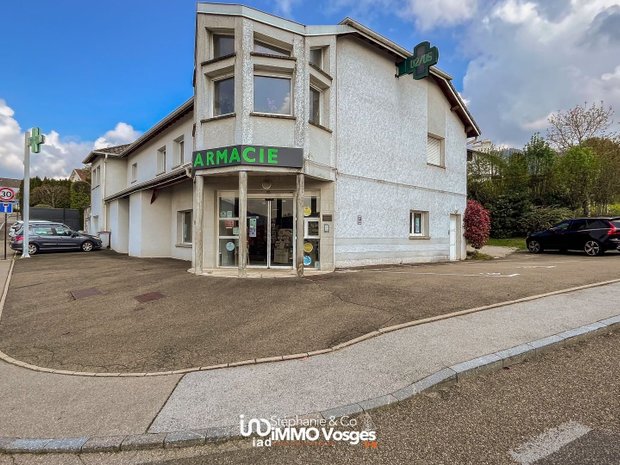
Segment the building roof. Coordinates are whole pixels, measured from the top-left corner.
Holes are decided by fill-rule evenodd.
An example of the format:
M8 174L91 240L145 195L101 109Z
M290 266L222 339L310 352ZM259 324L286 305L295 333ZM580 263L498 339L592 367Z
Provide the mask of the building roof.
M124 158L142 146L154 137L162 132L181 118L193 111L194 105L194 98L192 97L185 102L170 113L148 130L132 143L108 148L94 150L84 159L83 164L91 163L97 155L111 155L117 158Z
M73 169L71 175L75 173L78 178L83 181L87 180L88 179L91 171L85 168L75 168L77 169Z
M18 188L19 190L22 181L21 179L9 178L0 177L0 186L3 187Z
M244 5L236 4L208 3L197 3L197 13L233 16L241 16L302 35L309 36L354 34L371 44L384 50L393 56L396 64L411 56L411 52L353 19L348 17L342 20L338 25L328 26L308 26L270 14L261 11ZM463 123L468 137L477 137L481 135L480 129L452 83L452 77L435 66L430 68L430 75L438 85L450 103L452 111L456 112Z
M118 157L123 151L132 144L124 144L122 145L112 146L103 148L99 148L92 151L89 154L83 161L84 165L90 163L98 156L114 156Z

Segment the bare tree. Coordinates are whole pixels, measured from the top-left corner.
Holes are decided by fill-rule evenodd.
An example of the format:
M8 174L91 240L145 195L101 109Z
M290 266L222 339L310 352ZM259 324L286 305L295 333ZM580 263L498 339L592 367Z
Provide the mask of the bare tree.
M41 204L48 205L55 208L66 206L69 200L69 192L67 188L61 185L47 184L43 184L32 191L31 202L34 204Z
M599 106L593 103L589 108L586 101L583 106L579 105L565 112L559 112L551 115L548 120L551 125L547 133L547 140L561 152L578 145L587 140L594 137L607 138L613 138L618 134L611 132L607 132L613 123L613 118L614 112L611 106L605 107L602 100Z

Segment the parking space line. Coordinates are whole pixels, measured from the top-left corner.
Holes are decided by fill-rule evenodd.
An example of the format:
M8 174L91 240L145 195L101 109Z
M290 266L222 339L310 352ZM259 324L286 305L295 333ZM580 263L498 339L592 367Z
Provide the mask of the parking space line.
M574 421L569 421L558 426L558 427L549 429L535 438L510 451L509 453L513 459L522 465L530 465L558 451L566 445L578 439L591 431L591 428Z
M425 272L398 271L382 270L375 270L372 272L383 273L405 274L414 275L424 275L445 276L472 277L510 278L516 277L521 275L519 273L503 274L498 272L476 273L447 273Z

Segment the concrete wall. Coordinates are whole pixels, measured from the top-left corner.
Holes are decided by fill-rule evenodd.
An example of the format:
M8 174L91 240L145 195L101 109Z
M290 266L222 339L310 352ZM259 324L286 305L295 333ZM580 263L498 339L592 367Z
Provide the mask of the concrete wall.
M129 246L129 199L125 198L110 202L108 206L109 216L109 228L112 233L110 237L110 248L120 253L128 253L129 251L128 244Z
M168 189L171 191L170 223L169 225L171 238L169 256L179 259L191 261L192 257L192 248L185 245L181 244L181 230L179 222L179 211L192 210L193 206L193 183L189 180L183 183L175 185Z
M449 255L449 222L451 213L463 214L466 204L466 138L463 124L450 109L450 105L432 78L416 81L408 76L394 79L394 59L356 39L344 37L338 40L337 91L339 96L337 141L339 149L337 156L338 176L336 186L335 258L337 266L347 266L446 260ZM445 167L429 166L426 159L426 142L429 131L444 138ZM429 211L429 239L409 239L410 210ZM362 217L358 225L358 214Z

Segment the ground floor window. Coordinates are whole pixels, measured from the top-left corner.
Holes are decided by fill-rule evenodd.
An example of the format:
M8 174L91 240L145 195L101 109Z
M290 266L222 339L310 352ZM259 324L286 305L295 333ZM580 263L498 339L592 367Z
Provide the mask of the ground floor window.
M304 209L303 213L304 217L304 266L307 268L320 268L320 202L318 196L309 196L304 199Z
M248 267L294 267L295 243L296 211L294 193L268 196L250 195L247 201L247 227ZM218 198L218 267L235 267L239 265L239 199L234 193L228 194L221 193ZM319 196L309 196L304 199L303 211L298 213L304 215L304 263L305 267L320 268L320 217Z
M219 212L218 225L218 233L219 237L218 242L219 266L225 267L238 266L239 242L239 198L233 195L231 196L228 195L219 197L218 208Z
M187 210L185 211L178 211L178 223L179 227L178 232L178 243L183 244L192 244L192 210Z
M410 211L410 236L419 237L428 237L428 212L422 211Z

